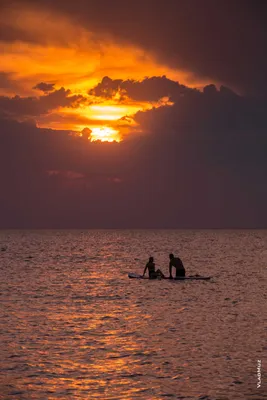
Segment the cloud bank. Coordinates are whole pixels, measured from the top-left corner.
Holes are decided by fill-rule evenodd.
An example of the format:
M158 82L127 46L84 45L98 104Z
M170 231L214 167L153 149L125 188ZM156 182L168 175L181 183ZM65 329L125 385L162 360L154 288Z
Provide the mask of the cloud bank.
M1 227L56 228L223 228L266 227L267 221L266 205L267 197L266 178L267 120L264 101L240 96L223 86L218 90L212 85L206 87L203 92L189 89L179 96L180 88L173 82L174 93L170 93L175 99L175 104L137 113L134 118L141 125L142 133L133 133L120 143L91 143L88 139L89 131L78 137L67 131L40 130L33 125L11 121L5 118L1 120L0 149L2 191L0 197ZM166 78L152 79L153 84L160 84L156 97L153 85L146 98L154 98L162 95L162 82L166 84ZM143 86L137 83L138 95L144 97ZM128 91L132 92L132 81Z
M267 227L266 204L267 200L266 173L267 126L266 105L267 82L266 78L267 62L266 4L259 1L199 0L135 1L81 0L37 0L2 0L0 6L0 45L1 49L0 94L0 227L5 228L253 228ZM88 122L98 121L98 127L104 125L110 117L110 127L123 129L124 139L121 143L93 143L89 141L92 130L83 129ZM82 131L80 136L70 131L42 129L35 126L35 120L45 126L54 121L56 126L64 120L68 127L76 121ZM202 90L177 82L178 78L169 76L181 70L199 82L210 81ZM135 111L117 121L114 115L127 106ZM136 112L134 104L150 103L151 108ZM92 101L98 110L94 116L88 109ZM13 57L19 57L19 69L14 66ZM76 80L82 83L82 90L77 89ZM168 72L157 73L162 68ZM69 111L60 113L61 108Z
M12 97L4 96L0 96L0 113L9 117L20 120L21 119L27 119L30 117L37 117L42 115L47 114L51 111L59 108L60 107L74 108L79 106L79 104L88 102L88 99L81 95L72 95L70 90L63 88L57 90L51 91L51 87L49 91L46 88L45 92L50 92L46 94L39 97L24 97L16 96ZM41 84L41 87L44 88L44 84ZM40 84L36 86L40 88Z

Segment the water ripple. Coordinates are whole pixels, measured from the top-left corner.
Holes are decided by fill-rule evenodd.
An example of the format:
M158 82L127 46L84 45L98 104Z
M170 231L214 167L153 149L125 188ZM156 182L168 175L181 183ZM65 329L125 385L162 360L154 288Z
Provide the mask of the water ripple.
M266 282L267 272L266 231L47 231L17 232L0 232L1 246L7 249L0 253L0 307L1 336L0 399L29 400L79 399L148 400L176 399L191 400L267 400L266 377L262 370L262 387L257 389L257 360L261 359L263 366L266 362ZM128 280L128 271L141 273L152 248L157 265L165 272L169 272L167 255L178 250L189 274L213 275L214 279L209 282L183 282Z

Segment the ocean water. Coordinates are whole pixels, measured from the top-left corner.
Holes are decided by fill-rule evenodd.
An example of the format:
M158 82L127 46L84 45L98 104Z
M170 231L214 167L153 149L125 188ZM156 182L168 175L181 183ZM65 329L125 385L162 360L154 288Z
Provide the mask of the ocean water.
M175 230L137 231L0 231L0 247L7 249L0 252L0 310L1 338L0 353L0 398L20 400L85 399L141 399L254 400L267 399L266 352L267 322L266 301L267 231L183 231ZM154 255L157 267L168 274L168 255L171 251L180 256L184 263L187 274L199 274L213 277L211 281L182 282L163 280L137 280L128 278L128 272L142 273L149 256ZM261 360L260 372L256 369ZM261 387L256 387L261 378Z

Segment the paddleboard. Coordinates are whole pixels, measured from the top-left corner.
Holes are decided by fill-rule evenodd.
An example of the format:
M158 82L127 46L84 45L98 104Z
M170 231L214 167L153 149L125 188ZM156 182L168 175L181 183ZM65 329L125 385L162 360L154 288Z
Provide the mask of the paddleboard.
M212 278L210 277L205 277L196 275L194 276L176 277L173 278L173 280L182 280L182 281L187 280L209 280ZM149 279L148 276L143 277L142 275L134 273L129 273L128 276L129 278L140 279ZM158 278L161 279L165 279L172 280L167 277L163 278ZM154 280L156 280L155 278Z

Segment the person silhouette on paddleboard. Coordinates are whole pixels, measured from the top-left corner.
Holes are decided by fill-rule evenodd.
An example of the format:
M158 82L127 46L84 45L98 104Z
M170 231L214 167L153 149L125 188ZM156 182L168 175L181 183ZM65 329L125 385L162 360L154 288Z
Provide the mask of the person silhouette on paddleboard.
M145 267L143 274L143 278L145 275L147 269L149 274L149 279L165 278L164 277L164 275L159 268L158 270L157 268L157 272L155 268L154 258L152 257L150 257L148 262Z
M180 258L178 257L174 257L174 255L173 254L169 254L169 260L170 258L169 267L169 274L170 274L169 278L172 279L173 279L172 272L172 267L176 268L176 277L184 277L185 275L185 269L183 264Z

